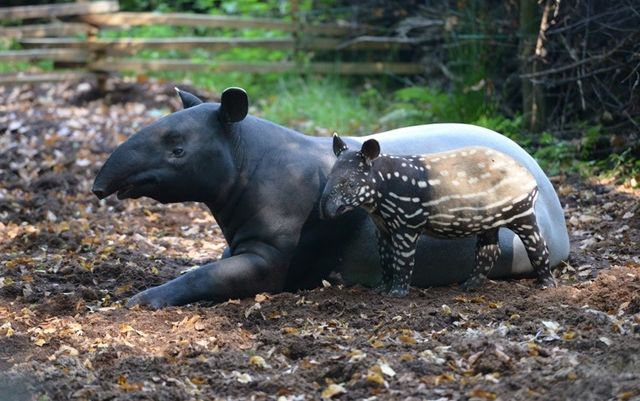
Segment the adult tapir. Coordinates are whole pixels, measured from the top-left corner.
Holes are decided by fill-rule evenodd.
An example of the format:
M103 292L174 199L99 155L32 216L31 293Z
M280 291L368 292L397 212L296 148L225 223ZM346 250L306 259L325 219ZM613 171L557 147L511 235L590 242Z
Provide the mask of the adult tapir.
M335 220L322 220L318 207L327 176L336 159L332 151L331 138L307 136L265 120L248 115L248 96L241 88L228 88L222 94L220 103L205 103L190 93L178 90L184 109L164 117L135 134L117 148L102 167L94 181L93 192L101 199L116 192L119 199L149 197L163 203L198 201L206 204L222 230L228 246L220 260L204 265L160 286L147 289L128 300L130 305L138 304L156 308L171 305L181 305L201 300L222 301L232 298L248 297L261 292L277 293L315 286L332 271L339 271L347 283L376 284L381 275L374 226L364 211L353 211ZM562 207L550 182L533 158L508 138L485 128L460 124L432 124L398 129L366 137L344 138L349 147L359 147L365 139L376 138L389 154L423 154L474 145L489 147L510 155L529 170L537 180L539 197L535 210L542 233L549 247L551 265L555 266L569 255L569 242ZM463 281L468 277L474 264L475 238L443 240L423 236L417 246L416 265L422 266L413 277L412 284L422 287L442 285ZM501 255L492 273L493 277L512 277L533 272L522 242L508 230L500 230Z

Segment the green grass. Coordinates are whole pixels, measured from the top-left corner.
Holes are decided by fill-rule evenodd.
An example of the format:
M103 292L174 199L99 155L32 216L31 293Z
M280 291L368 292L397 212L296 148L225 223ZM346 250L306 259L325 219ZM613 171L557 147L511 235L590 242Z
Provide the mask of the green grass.
M364 135L369 134L378 128L378 116L375 109L368 108L358 96L337 78L332 77L303 79L299 77L291 77L287 79L280 79L269 96L257 98L257 103L261 114L266 118L284 125L294 126L309 134L338 132L344 135Z

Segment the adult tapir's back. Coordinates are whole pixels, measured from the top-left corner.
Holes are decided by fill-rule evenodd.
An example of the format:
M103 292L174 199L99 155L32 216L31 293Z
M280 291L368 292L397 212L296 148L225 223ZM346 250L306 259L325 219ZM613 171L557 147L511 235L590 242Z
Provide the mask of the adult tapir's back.
M569 241L562 208L554 188L545 174L534 159L512 140L491 130L476 126L463 124L431 124L402 128L364 137L346 139L347 144L360 144L371 138L377 139L386 153L402 155L435 153L470 146L482 146L495 149L510 156L530 171L537 181L540 196L534 208L540 227L549 247L551 265L555 266L567 257L569 252ZM429 266L423 269L417 269L412 282L418 286L427 286L440 285L464 280L471 270L474 262L474 238L451 240L442 240L423 236L419 242L416 257L416 266ZM342 265L342 274L348 282L360 282L372 285L378 277L372 276L370 266L377 263L373 223L364 219L362 228L358 230L345 252ZM509 230L500 230L502 254L492 273L492 277L505 277L531 273L532 269L525 250L521 242ZM330 151L329 141L326 148Z

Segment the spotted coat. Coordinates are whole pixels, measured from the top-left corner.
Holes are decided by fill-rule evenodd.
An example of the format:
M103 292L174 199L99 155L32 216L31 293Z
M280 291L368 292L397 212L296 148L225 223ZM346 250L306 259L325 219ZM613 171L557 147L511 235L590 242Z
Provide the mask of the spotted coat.
M487 147L468 147L429 155L397 156L380 154L380 147L376 140L365 141L360 151L348 151L346 144L334 134L334 151L338 159L329 176L321 201L321 208L327 218L335 217L357 207L363 208L369 212L378 229L378 242L383 274L379 290L395 296L403 296L407 293L412 274L418 237L421 233L440 238L458 238L476 235L477 239L474 268L470 277L462 284L467 290L481 286L500 254L498 231L503 227L510 229L522 240L541 286L555 286L555 281L551 275L548 250L537 223L534 211L538 190L535 179L528 170L507 155Z

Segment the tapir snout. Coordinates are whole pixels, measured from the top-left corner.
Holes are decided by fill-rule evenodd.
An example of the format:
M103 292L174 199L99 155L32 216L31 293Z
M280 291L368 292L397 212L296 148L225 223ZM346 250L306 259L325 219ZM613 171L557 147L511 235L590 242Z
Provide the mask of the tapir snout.
M118 199L135 198L146 195L152 187L158 181L157 174L154 170L153 164L155 162L152 152L145 152L143 147L141 147L138 138L133 137L118 147L108 159L100 170L94 181L92 191L99 199L103 199L117 192Z

